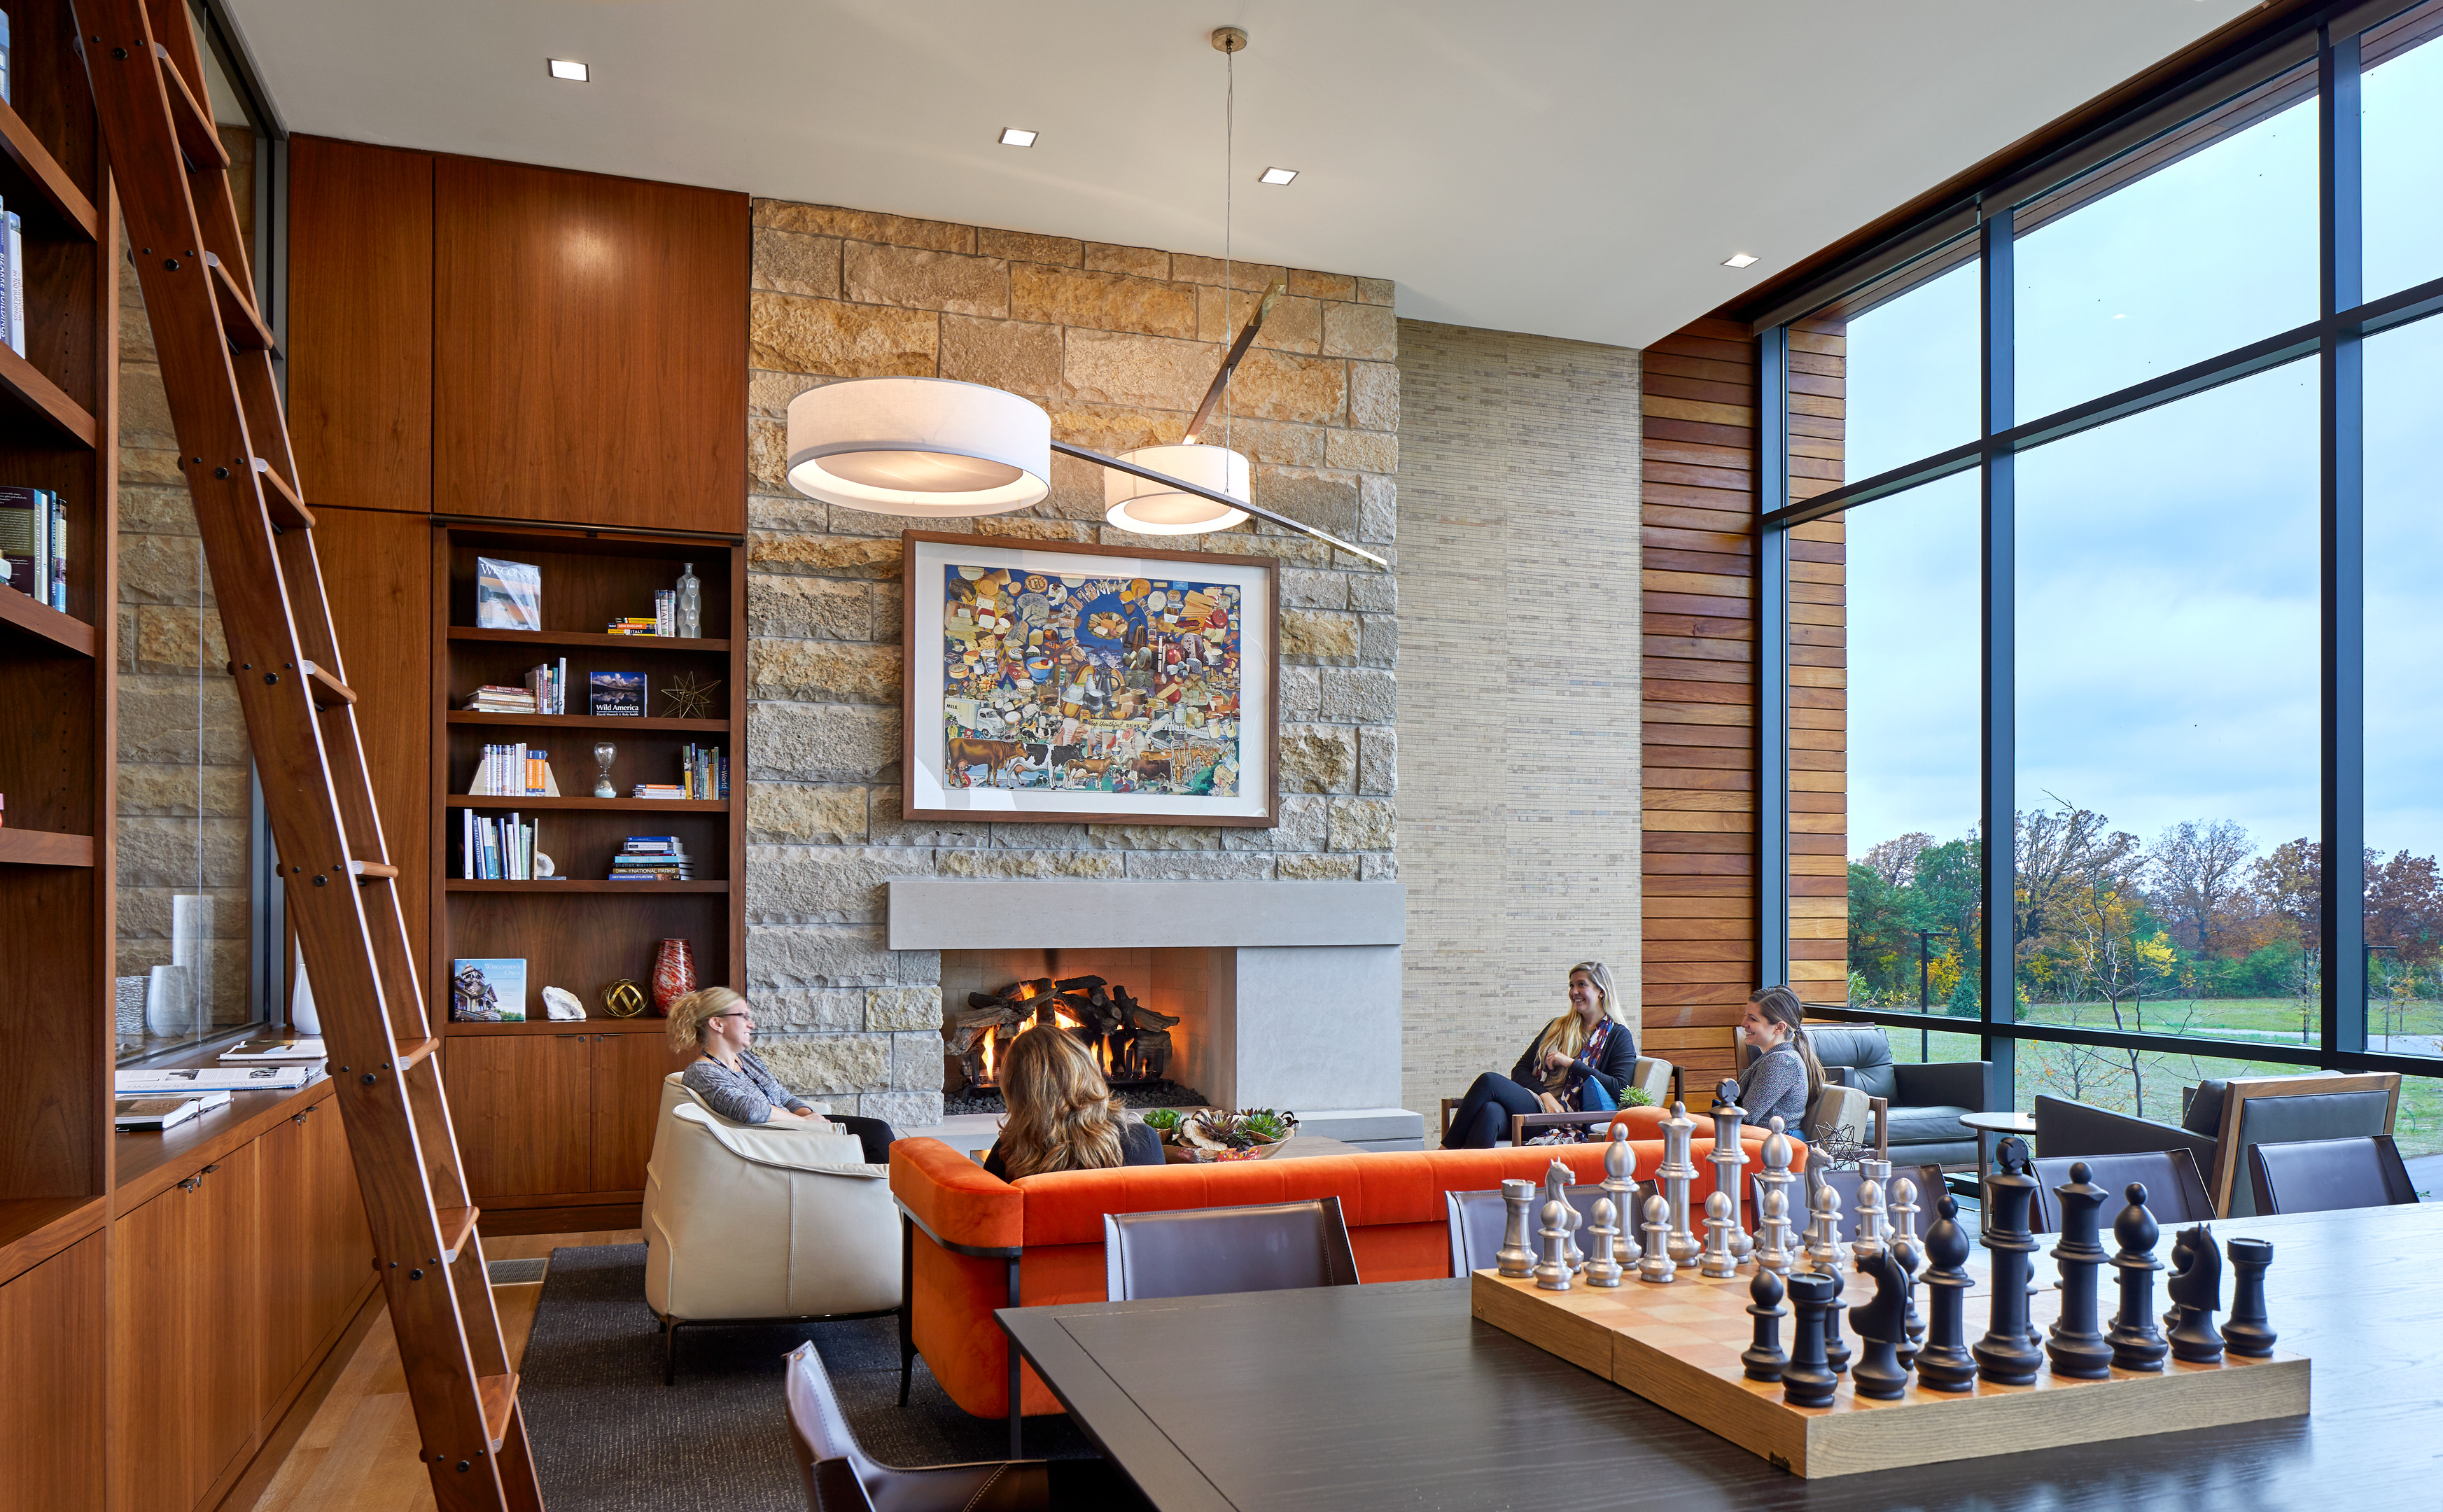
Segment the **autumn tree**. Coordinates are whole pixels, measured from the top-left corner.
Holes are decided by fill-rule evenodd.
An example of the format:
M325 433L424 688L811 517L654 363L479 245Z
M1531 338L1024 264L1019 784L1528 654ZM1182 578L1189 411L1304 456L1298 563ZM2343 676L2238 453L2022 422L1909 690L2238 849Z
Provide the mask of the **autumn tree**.
M2224 933L2239 921L2232 917L2233 905L2246 891L2247 864L2255 853L2245 826L2231 820L2207 823L2188 820L2166 828L2146 854L2146 867L2166 911L2189 936L2181 942L2202 956L2218 957L2229 953Z
M2108 829L2108 817L2072 804L2048 792L2054 808L2018 811L2014 826L2014 969L2023 969L2039 951L2052 952L2061 942L2056 936L2069 924L2069 913L2083 894L2130 893L2145 863L2140 840L2135 834Z
M1917 864L1921 854L1936 843L1930 832L1913 832L1877 843L1865 853L1860 863L1875 874L1887 888L1900 889L1913 886L1917 878Z

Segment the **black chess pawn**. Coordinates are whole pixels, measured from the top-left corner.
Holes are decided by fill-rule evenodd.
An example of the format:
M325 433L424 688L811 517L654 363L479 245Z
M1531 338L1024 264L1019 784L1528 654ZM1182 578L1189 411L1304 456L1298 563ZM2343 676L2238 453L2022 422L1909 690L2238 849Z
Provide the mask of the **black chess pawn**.
M2038 1247L2029 1227L2030 1208L2038 1185L2028 1172L2030 1161L2023 1142L2006 1137L1996 1156L1997 1172L1987 1181L1993 1213L1982 1242L1993 1254L1991 1269L1992 1302L1988 1333L1970 1350L1982 1378L2001 1385L2031 1384L2044 1358L2040 1350L2031 1342L2028 1289L2032 1274L2032 1257Z
M2172 1274L2165 1290L2175 1306L2176 1322L2168 1334L2173 1358L2184 1363L2217 1364L2223 1357L2225 1343L2213 1317L2220 1308L2221 1252L2208 1228L2201 1225L2183 1231L2180 1238L2188 1252L2188 1263Z
M1973 1384L1977 1368L1964 1345L1964 1309L1966 1293L1975 1282L1963 1266L1972 1250L1970 1235L1957 1222L1957 1200L1946 1193L1938 1200L1937 1221L1928 1228L1924 1242L1930 1267L1925 1278L1929 1290L1926 1336L1913 1364L1921 1386L1948 1392L1968 1392Z
M2250 1357L2270 1356L2277 1337L2268 1318L2265 1296L2265 1273L2272 1259L2273 1246L2269 1241L2237 1237L2228 1243L2227 1255L2236 1277L2229 1318L2220 1332L2231 1354Z
M2062 1307L2046 1346L2054 1375L2076 1379L2108 1379L2111 1351L2098 1324L2098 1288L2100 1270L2108 1259L2099 1241L2100 1208L2108 1194L2090 1181L2090 1168L2083 1161L2072 1165L2068 1182L2053 1189L2061 1204L2063 1236L2053 1251L2061 1274Z
M1750 1284L1752 1301L1746 1310L1754 1320L1753 1344L1741 1355L1747 1378L1762 1381L1781 1380L1787 1358L1779 1344L1779 1320L1789 1314L1781 1305L1786 1291L1779 1277L1772 1270L1759 1266Z
M1788 1293L1794 1318L1791 1353L1780 1374L1789 1406L1818 1408L1830 1406L1838 1379L1827 1363L1824 1351L1824 1313L1835 1284L1834 1278L1817 1272L1792 1273L1788 1279Z
M1853 1353L1844 1336L1843 1321L1847 1307L1843 1298L1846 1282L1836 1262L1821 1273L1829 1283L1824 1317L1824 1341L1827 1367L1837 1376L1848 1372Z
M1898 1362L1898 1349L1906 1339L1906 1299L1911 1287L1910 1278L1887 1248L1870 1255L1859 1269L1862 1276L1873 1278L1877 1288L1873 1299L1851 1311L1851 1322L1861 1340L1861 1352L1851 1374L1857 1395L1877 1400L1900 1400L1906 1391L1910 1373Z
M1898 1349L1899 1362L1903 1369L1914 1369L1916 1357L1926 1337L1926 1326L1916 1301L1917 1285L1916 1278L1922 1263L1922 1242L1912 1243L1902 1240L1894 1242L1889 1249L1911 1281L1904 1294L1903 1323L1904 1337Z
M2142 1183L2131 1183L2125 1189L2127 1204L2113 1226L2121 1249L2110 1262L2119 1272L2122 1301L2107 1337L2114 1366L2130 1371L2161 1371L2168 1347L2156 1326L2153 1315L2154 1277L2163 1267L2154 1255L2160 1229L2144 1205L2147 1193Z

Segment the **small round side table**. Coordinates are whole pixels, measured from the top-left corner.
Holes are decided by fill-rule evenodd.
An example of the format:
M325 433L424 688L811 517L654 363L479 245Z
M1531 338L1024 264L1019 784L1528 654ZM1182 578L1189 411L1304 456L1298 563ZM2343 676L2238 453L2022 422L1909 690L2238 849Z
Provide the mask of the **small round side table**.
M1987 1186L1991 1166L1989 1135L2033 1134L2036 1127L2032 1116L2012 1110L1977 1112L1960 1115L1959 1122L1975 1131L1976 1139L1976 1170L1980 1201L1980 1232L1990 1226L1991 1203Z

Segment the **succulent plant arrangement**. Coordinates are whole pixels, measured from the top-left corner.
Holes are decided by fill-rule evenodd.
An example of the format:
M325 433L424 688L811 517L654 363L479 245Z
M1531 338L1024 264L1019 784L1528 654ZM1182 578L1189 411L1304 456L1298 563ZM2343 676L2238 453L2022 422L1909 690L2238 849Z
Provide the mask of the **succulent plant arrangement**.
M1268 1154L1295 1134L1298 1121L1294 1113L1266 1109L1181 1111L1168 1108L1150 1110L1143 1116L1145 1124L1156 1130L1174 1161L1199 1162L1259 1158Z

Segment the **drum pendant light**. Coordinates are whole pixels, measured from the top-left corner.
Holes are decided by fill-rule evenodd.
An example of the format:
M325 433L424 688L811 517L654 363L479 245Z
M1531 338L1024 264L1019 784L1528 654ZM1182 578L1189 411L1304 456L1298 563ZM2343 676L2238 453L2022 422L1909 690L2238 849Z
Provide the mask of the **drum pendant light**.
M1262 300L1240 338L1226 354L1213 385L1188 426L1184 444L1143 448L1122 453L1120 460L1174 476L1245 503L1251 499L1250 469L1246 457L1229 449L1228 380L1273 302L1269 295ZM1106 472L1107 523L1134 532L1161 535L1197 534L1232 528L1248 519L1247 510L1231 508L1205 495L1186 493L1123 473ZM1225 55L1224 246L1223 296L1226 307L1232 289L1233 186L1235 145L1235 54L1247 46L1247 33L1236 27L1223 27L1210 33L1211 46ZM1218 399L1222 403L1222 445L1199 445L1200 432Z
M1024 397L978 384L932 378L882 378L842 381L808 391L792 400L787 411L788 480L797 490L826 503L876 513L930 518L973 517L1026 508L1049 494L1050 420L1047 412Z
M1106 470L1105 481L1108 524L1144 534L1193 534L1231 528L1249 518L1246 510L1231 508L1205 496L1168 489L1130 474ZM1190 443L1148 447L1122 453L1120 459L1246 502L1250 496L1250 471L1247 457L1226 448Z

